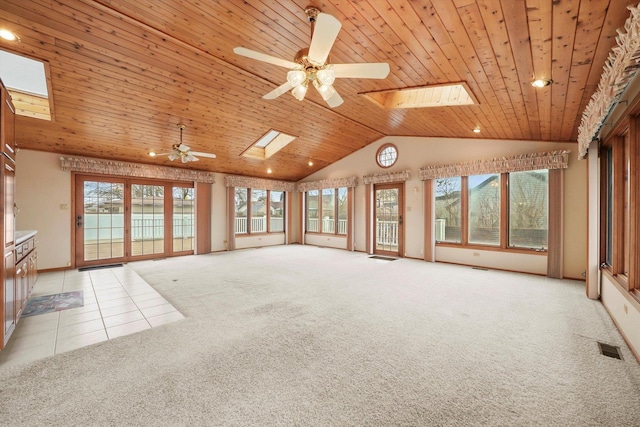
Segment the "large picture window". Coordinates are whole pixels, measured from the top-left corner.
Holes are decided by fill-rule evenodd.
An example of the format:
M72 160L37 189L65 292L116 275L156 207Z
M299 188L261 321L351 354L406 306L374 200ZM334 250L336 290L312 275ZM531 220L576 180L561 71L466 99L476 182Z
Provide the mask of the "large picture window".
M262 189L240 188L235 187L235 235L269 233L279 233L284 232L285 204L285 191L274 191Z
M306 231L313 233L334 234L347 235L348 209L348 190L345 186L340 188L327 188L320 190L308 190L306 193Z
M638 136L633 142L628 129L612 137L605 141L600 152L601 166L600 170L601 176L601 264L622 287L634 293L636 297L640 299L640 281L638 277L640 273L640 252L636 243L639 230L631 225L639 223L638 219L639 209L633 209L637 201L638 187L637 189L638 174L634 156L632 144L638 144Z
M491 246L501 248L532 249L539 250L548 248L548 169L541 170L494 174L487 174L456 177L439 178L435 180L435 242L468 245Z

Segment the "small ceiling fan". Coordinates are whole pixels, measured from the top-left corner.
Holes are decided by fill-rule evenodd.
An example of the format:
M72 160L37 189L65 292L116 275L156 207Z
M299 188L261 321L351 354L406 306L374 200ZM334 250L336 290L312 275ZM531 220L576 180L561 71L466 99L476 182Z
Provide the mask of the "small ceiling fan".
M168 155L169 160L173 161L179 159L180 159L182 163L197 161L200 159L196 156L211 158L216 158L216 155L212 153L207 153L201 152L191 151L190 147L186 145L182 142L182 134L186 126L182 124L178 124L178 128L180 129L180 143L172 146L173 151L168 153L154 154L156 156Z
M341 23L334 17L328 14L322 13L315 7L308 7L305 11L311 23L311 42L309 48L300 49L293 62L241 47L233 48L236 54L290 69L287 75L287 82L263 96L263 99L274 99L290 90L293 96L300 101L304 100L309 84L313 85L330 107L337 107L343 103L343 99L336 91L333 85L335 78L354 78L383 79L388 76L390 69L387 63L330 64L327 58L341 28Z

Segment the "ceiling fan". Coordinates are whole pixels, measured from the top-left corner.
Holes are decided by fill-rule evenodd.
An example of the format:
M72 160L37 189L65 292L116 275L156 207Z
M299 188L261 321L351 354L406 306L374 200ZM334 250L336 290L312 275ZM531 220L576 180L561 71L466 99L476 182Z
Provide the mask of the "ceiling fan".
M182 163L197 161L200 159L196 156L211 158L216 158L216 155L212 153L207 153L201 152L191 151L190 147L186 145L182 142L182 134L186 126L182 124L178 124L178 128L180 129L180 143L172 145L172 152L166 153L156 154L159 156L164 155L168 155L169 160L173 161L179 159L180 159Z
M274 99L291 90L292 95L301 102L306 94L309 84L313 85L330 107L337 107L343 103L343 99L336 91L333 85L335 78L358 78L383 79L388 76L390 69L388 63L372 63L330 64L327 58L341 28L341 22L331 15L320 12L316 7L308 7L305 11L311 23L311 42L309 48L300 49L293 62L241 47L233 48L236 54L290 69L287 75L287 82L263 96L263 99Z

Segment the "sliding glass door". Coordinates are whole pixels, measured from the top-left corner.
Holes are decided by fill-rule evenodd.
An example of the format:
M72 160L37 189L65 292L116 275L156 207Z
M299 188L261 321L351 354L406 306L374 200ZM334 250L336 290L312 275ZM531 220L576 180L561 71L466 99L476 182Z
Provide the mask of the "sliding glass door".
M177 183L76 175L75 188L75 259L77 267L122 262L137 259L146 259L163 257L172 255L193 253L195 234L194 208L195 192L191 183Z

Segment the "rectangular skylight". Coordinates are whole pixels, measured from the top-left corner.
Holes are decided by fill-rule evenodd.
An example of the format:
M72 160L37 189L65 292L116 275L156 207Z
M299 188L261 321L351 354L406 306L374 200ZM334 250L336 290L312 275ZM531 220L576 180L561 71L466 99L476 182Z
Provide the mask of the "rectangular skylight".
M268 159L295 139L295 136L289 135L273 129L271 129L241 154L243 156L263 160Z
M0 77L10 94L17 114L24 116L47 120L51 120L53 108L49 92L48 75L48 63L0 50Z
M0 76L5 86L18 91L47 98L48 94L44 63L8 52L0 50Z
M457 83L453 84L448 84L432 85L415 88L411 88L391 90L376 92L363 93L363 95L383 108L392 109L420 108L433 107L460 106L478 104L477 100L473 95L466 83Z

